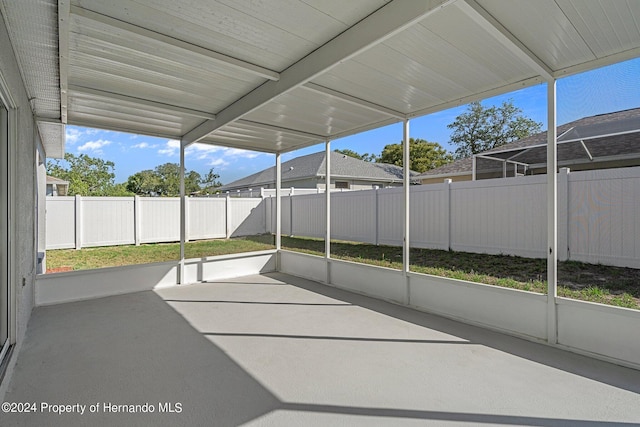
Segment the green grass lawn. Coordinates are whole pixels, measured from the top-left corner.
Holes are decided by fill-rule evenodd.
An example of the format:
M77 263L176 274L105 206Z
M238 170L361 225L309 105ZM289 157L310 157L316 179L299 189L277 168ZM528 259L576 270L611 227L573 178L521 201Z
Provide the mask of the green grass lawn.
M546 294L546 260L499 255L493 255L422 249L411 249L411 270L415 272ZM558 292L560 296L636 309L640 309L640 270L582 263L570 261L558 263ZM69 250L59 250L47 251L47 265L49 269L69 266L76 270L176 260L179 259L179 244L147 244L139 246L118 246ZM402 269L402 248L336 241L331 244L332 258L398 269ZM241 238L188 242L185 247L186 258L199 258L218 255L273 249L273 235L264 235ZM324 256L324 241L320 239L282 237L282 248L317 255Z
M145 244L138 246L117 246L86 248L80 250L70 249L47 251L47 270L64 267L71 267L75 270L93 269L107 267L148 263L178 260L180 256L180 245L176 243L160 243L156 244ZM226 240L209 240L190 242L185 243L185 255L186 259L246 252L274 249L273 236L266 235L252 237L251 239L237 238Z

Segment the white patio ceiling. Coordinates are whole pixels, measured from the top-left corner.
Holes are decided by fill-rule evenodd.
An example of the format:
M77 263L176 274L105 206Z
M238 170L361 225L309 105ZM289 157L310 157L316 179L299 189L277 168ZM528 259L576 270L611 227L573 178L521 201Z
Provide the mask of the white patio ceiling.
M271 152L284 152L472 101L563 76L640 56L640 2L636 0L346 0L272 0L261 2L246 0L122 0L107 2L100 0L0 0L12 41L36 116L49 125L56 122L182 139L184 143L201 142ZM60 132L45 132L48 156L60 154Z

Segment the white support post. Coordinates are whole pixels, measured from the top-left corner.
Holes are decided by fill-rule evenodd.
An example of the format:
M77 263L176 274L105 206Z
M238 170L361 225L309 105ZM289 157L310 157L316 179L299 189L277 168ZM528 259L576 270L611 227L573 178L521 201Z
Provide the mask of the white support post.
M326 273L326 283L330 285L331 281L330 261L331 257L331 182L331 141L327 140L325 144L325 208L326 212L325 247Z
M403 271L406 281L406 285L405 304L410 305L410 285L409 281L410 259L410 172L410 149L409 126L409 119L403 120L403 179L404 201L403 241Z
M379 189L377 188L373 191L375 191L375 197L374 201L375 205L374 207L375 217L375 245L379 247L379 235L380 225L379 204Z
M75 198L75 249L79 251L82 247L82 226L83 222L82 205L82 195L76 195Z
M558 211L558 261L567 261L570 255L569 242L569 210L570 206L569 199L569 180L570 168L560 168L558 176L558 182L557 186L558 190Z
M225 199L225 238L228 239L230 238L232 233L231 230L231 218L232 214L231 205L231 198L229 193L227 193Z
M290 224L288 236L293 237L294 233L294 210L293 205L294 201L293 197L294 193L294 189L292 186L289 191L289 226Z
M451 250L451 212L452 214L451 205L451 187L452 179L449 178L444 180L445 185L446 197L446 205L447 203L446 212L446 220L447 224L446 226L447 230L445 250Z
M277 152L276 157L276 186L275 190L276 196L276 235L275 240L276 246L276 250L279 251L281 250L282 217L281 182L282 175L281 164L281 154ZM277 259L277 271L280 271L279 256L278 254Z
M190 241L189 240L189 220L190 200L185 194L185 214L184 212L185 223L184 227L185 231L185 243Z
M180 147L180 254L178 278L178 284L185 284L185 246L186 224L186 211L185 188L185 164L184 166L185 158L185 144L181 142Z
M475 155L473 155L472 158L472 181L475 181L476 179L476 174L477 160Z
M548 245L547 256L547 275L548 285L547 308L547 339L550 344L557 344L557 309L556 305L557 291L557 261L558 257L557 248L557 228L558 224L557 209L557 175L556 171L557 167L556 114L556 80L547 81L548 124L547 139L547 238Z
M140 198L137 194L134 198L134 236L135 246L139 246L141 242L141 213L140 209L141 207L140 202Z

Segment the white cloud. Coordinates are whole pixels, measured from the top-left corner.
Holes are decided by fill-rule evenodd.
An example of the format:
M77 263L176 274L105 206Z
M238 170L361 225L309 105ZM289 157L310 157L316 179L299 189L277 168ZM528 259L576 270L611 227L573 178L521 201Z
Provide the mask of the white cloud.
M81 132L77 128L73 128L67 127L66 132L66 142L70 144L75 144L81 136Z
M142 142L131 146L133 148L143 149L148 148L156 148L157 146L157 144L150 144L146 142Z
M66 126L65 137L66 143L72 145L80 141L86 137L94 135L101 131L97 129L87 128L82 128L71 126Z
M195 143L187 147L185 151L185 156L193 157L199 160L207 161L211 166L223 166L228 165L233 161L241 159L253 159L265 153L263 153L240 149L225 147L199 143ZM168 140L164 146L158 150L158 154L164 155L172 157L179 155L180 141L176 140Z
M89 141L78 147L78 152L82 152L89 151L93 152L97 154L102 154L101 148L105 146L110 145L113 141L99 139L101 140Z
M214 158L216 159L211 159L211 160L208 164L211 166L217 167L221 167L228 166L230 163L221 158Z
M165 155L171 157L177 155L180 147L180 141L176 140L168 140L165 145L164 148L162 148L158 150L158 154Z

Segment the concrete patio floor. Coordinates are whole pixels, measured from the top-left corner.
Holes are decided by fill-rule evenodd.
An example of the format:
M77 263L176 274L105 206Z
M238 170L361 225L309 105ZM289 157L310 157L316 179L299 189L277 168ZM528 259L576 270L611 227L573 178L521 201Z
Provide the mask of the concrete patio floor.
M129 426L342 425L478 425L587 426L640 425L640 372L339 290L283 274L276 273L224 281L176 287L34 309L5 402L36 402L38 412L29 414L0 414L0 426L125 425ZM87 405L84 415L43 413L41 403ZM141 405L148 402L154 413L108 413L104 405ZM170 403L174 412L160 412L161 404ZM90 405L98 404L98 410L90 414Z

